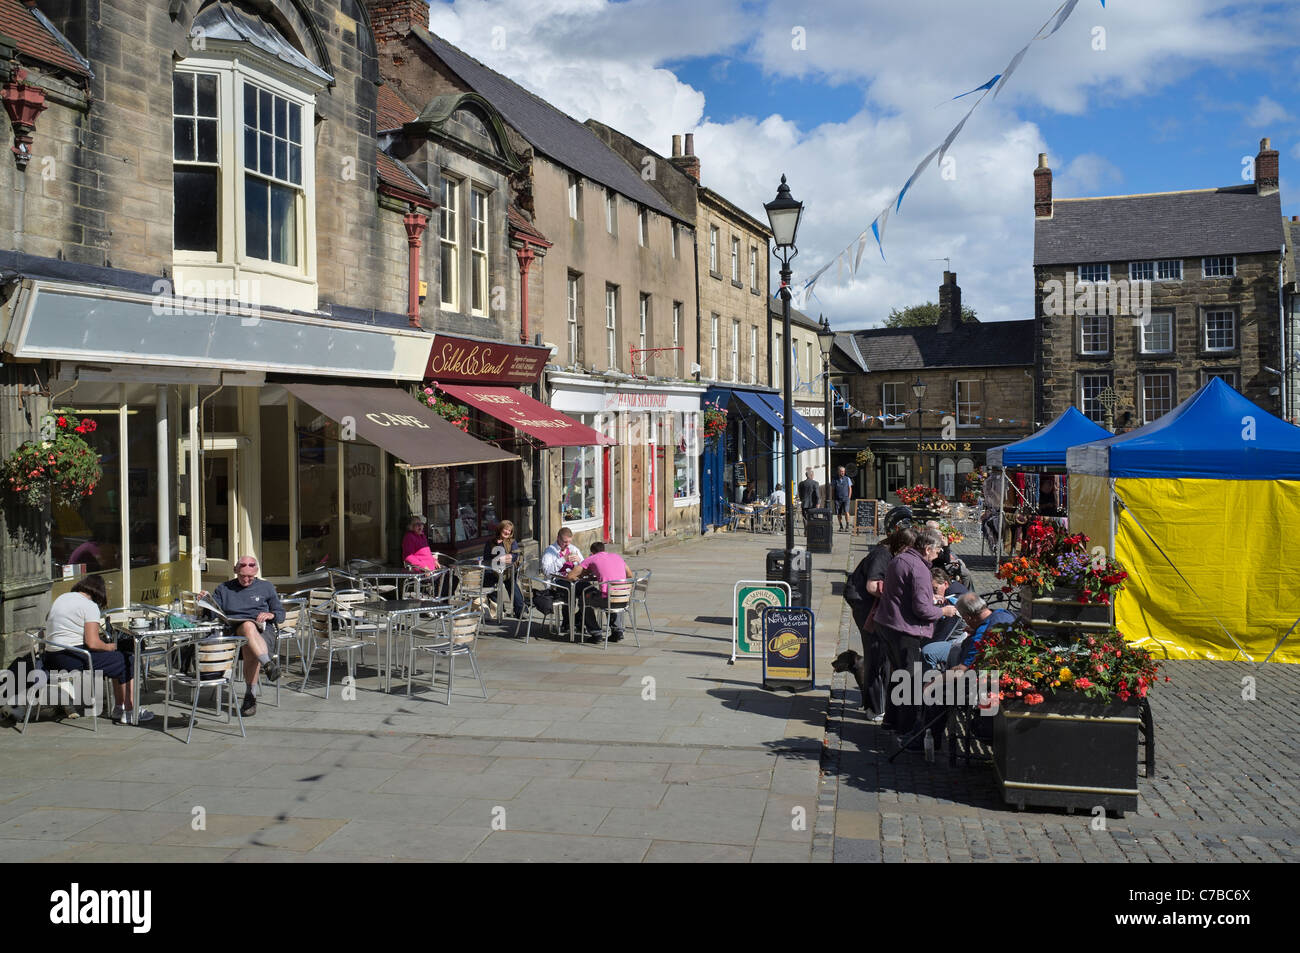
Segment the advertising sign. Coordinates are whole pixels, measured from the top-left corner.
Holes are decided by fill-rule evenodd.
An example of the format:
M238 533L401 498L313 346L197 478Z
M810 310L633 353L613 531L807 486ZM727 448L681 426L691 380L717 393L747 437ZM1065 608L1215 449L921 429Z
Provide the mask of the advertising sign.
M770 607L762 611L763 653L763 685L769 689L783 687L797 689L813 688L814 684L814 641L815 619L812 609L800 607Z
M537 382L550 356L550 348L480 341L438 333L434 340L425 375L430 380L439 381L532 385Z
M758 658L763 653L762 612L772 606L784 607L790 603L790 589L787 583L759 580L741 580L735 584L733 599L733 643L731 661L739 657Z

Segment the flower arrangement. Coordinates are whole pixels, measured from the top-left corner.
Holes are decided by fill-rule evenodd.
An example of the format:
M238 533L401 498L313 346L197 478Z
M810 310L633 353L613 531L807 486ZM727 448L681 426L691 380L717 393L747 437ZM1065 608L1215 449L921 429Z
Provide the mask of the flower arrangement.
M1107 633L1094 635L1079 631L1062 642L1062 632L1044 634L1019 621L1004 627L990 627L980 642L976 663L980 668L1000 672L999 699L1006 702L1021 701L1028 705L1041 704L1048 695L1069 692L1097 701L1129 701L1132 697L1143 698L1159 679L1159 665L1147 650L1127 643L1118 629L1111 627Z
M875 457L874 452L868 448L863 448L856 453L855 458L856 465L861 469L869 468L873 464Z
M1121 564L1109 557L1089 552L1089 537L1081 533L1072 534L1060 524L1036 518L1026 525L1019 555L999 566L996 576L1005 582L1003 589L1008 592L1020 585L1031 586L1036 596L1044 596L1058 586L1080 589L1079 603L1109 605L1128 577Z
M949 513L950 505L937 488L919 484L912 487L899 488L896 492L899 499L904 505L943 514Z
M947 545L953 545L964 541L964 534L951 523L946 520L939 520L939 531Z
M964 488L961 493L960 498L961 502L970 505L976 505L983 491L989 468L985 466L981 466L965 474L964 480Z
M12 453L0 469L0 486L32 507L42 507L47 494L53 503L72 505L91 494L102 478L102 469L98 455L84 439L98 427L92 418L79 418L64 410L54 415L54 430L52 438L25 442Z
M436 394L434 390L435 385L415 389L415 398L462 431L467 433L469 429L469 408L464 405L458 404Z
M716 401L706 404L702 416L703 435L706 442L712 443L725 432L727 424L727 410L720 407Z

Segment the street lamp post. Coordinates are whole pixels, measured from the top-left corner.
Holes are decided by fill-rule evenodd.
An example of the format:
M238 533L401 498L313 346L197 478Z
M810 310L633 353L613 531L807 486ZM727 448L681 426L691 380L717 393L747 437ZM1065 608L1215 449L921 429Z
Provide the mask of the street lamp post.
M780 279L780 294L783 303L782 374L784 410L783 429L783 464L787 506L785 560L785 582L793 588L792 566L794 550L794 491L793 418L791 351L791 298L790 283L792 275L789 264L797 254L795 241L803 204L792 197L783 174L775 199L764 206L773 236L774 254L781 262Z
M926 385L918 376L912 386L913 393L917 400L918 442L918 484L923 482L924 463L923 448L923 424L922 405L926 389Z
M824 422L823 426L826 481L828 486L828 494L830 494L833 483L831 460L829 448L829 434L831 427L831 408L829 374L829 362L834 343L834 334L826 318L821 314L818 336L823 358L823 373L822 378L824 397Z

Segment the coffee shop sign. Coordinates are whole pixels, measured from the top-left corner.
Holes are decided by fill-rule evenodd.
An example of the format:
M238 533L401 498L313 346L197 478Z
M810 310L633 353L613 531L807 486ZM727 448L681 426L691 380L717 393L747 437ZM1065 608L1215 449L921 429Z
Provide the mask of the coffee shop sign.
M945 451L954 452L960 451L967 452L971 451L972 447L969 442L932 442L928 443L919 443L919 450L925 452L941 452Z

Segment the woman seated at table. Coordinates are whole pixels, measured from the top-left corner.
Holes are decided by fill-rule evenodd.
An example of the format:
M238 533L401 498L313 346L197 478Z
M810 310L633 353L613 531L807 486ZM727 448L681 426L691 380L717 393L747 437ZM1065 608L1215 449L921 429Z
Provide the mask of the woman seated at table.
M406 566L423 571L436 571L439 567L437 555L431 551L428 539L424 531L425 520L421 515L416 514L411 516L408 531L403 538L402 545L403 561Z
M46 622L46 639L54 645L88 650L90 655L90 669L107 675L113 680L115 701L113 720L119 723L133 721L133 660L128 651L102 639L101 616L108 603L106 589L102 576L92 575L79 580L70 591L56 598L51 605ZM55 649L46 653L43 660L48 671L78 671L86 669L86 658L77 653ZM153 713L141 708L138 721L142 723L153 718Z
M520 545L515 536L515 527L511 520L502 520L498 527L496 535L485 544L482 558L485 565L504 567L513 567L518 563L520 554ZM524 601L521 589L512 573L511 580L513 610L516 618L522 618L524 611ZM485 584L490 587L497 587L499 579L498 572L490 569L485 573Z

